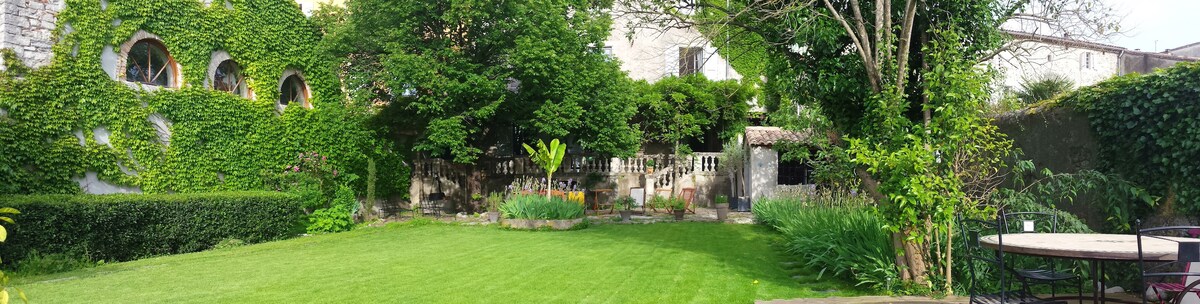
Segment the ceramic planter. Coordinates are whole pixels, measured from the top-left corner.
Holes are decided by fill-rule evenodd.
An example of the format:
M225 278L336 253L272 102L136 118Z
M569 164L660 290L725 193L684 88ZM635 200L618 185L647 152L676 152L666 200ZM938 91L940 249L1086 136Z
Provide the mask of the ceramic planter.
M722 221L723 222L728 218L729 208L729 204L715 204L715 208L717 216L718 221Z
M622 219L622 221L627 222L631 222L632 210L620 210L620 215Z

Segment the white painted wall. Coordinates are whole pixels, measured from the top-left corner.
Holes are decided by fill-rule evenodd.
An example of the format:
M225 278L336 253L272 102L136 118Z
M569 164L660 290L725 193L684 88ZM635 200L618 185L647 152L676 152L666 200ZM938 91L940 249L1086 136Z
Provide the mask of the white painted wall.
M1121 63L1119 58L1120 54L1111 50L1098 50L1074 47L1068 47L1031 41L1022 43L1017 52L1002 52L988 63L999 72L1000 76L998 89L1009 88L1014 90L1019 89L1023 77L1036 79L1043 75L1051 73L1062 75L1074 81L1077 87L1088 86L1120 74ZM1087 57L1091 55L1091 66L1087 65ZM999 89L998 93L1004 92Z
M772 195L777 185L779 159L778 154L772 147L761 146L751 146L748 150L749 164L746 169L746 177L749 182L749 195L752 203Z
M651 29L630 26L637 23L636 18L621 13L619 7L614 9L614 21L612 30L605 46L611 47L614 57L621 61L622 68L632 79L653 82L664 77L678 74L679 66L679 47L703 47L705 60L701 73L711 80L741 79L741 75L734 71L725 59L718 55L712 44L694 29ZM631 41L626 35L636 27Z

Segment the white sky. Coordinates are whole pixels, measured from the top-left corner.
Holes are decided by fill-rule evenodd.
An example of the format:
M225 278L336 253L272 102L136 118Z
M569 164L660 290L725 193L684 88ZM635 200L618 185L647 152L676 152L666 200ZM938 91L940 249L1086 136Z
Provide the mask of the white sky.
M1200 41L1200 0L1104 0L1120 14L1125 16L1121 23L1121 29L1124 33L1106 42L1131 49L1140 49L1144 51L1154 51L1159 52L1169 48L1174 48Z

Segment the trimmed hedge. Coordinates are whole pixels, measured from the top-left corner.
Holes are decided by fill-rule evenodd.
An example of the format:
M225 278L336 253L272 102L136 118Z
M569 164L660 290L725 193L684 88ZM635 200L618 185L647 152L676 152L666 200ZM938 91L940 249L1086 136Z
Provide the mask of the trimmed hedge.
M8 264L25 257L34 249L41 254L63 253L86 256L94 260L123 261L158 255L183 253L205 250L225 239L239 239L248 243L253 243L287 238L302 232L304 215L300 198L296 195L277 192L228 192L192 194L52 195L0 196L0 206L17 208L21 213L15 216L16 224L11 227L8 240L0 246L0 254Z

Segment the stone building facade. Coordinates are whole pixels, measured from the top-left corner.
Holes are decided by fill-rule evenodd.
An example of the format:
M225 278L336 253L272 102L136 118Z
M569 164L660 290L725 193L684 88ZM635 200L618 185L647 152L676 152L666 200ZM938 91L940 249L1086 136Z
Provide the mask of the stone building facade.
M1002 52L987 63L999 72L1001 77L997 86L997 92L1002 94L1006 89L1013 90L1018 89L1024 79L1034 79L1051 74L1060 75L1074 81L1076 87L1088 86L1113 77L1133 73L1151 73L1156 69L1170 67L1181 62L1191 62L1200 59L1200 47L1196 47L1194 53L1182 48L1177 52L1155 53L1129 49L1117 46L1067 38L1048 36L1023 32L1009 31L1008 33L1018 44L1010 50Z
M620 61L622 69L633 79L653 82L667 76L678 76L686 74L701 74L711 80L739 80L743 77L732 67L726 59L719 55L713 44L694 28L671 27L665 28L640 23L635 14L622 7L615 7L613 14L613 26L604 47L606 53Z
M24 64L31 67L40 67L50 63L52 55L52 48L58 12L64 8L64 0L0 0L0 48L11 49ZM0 65L1 70L4 65Z

